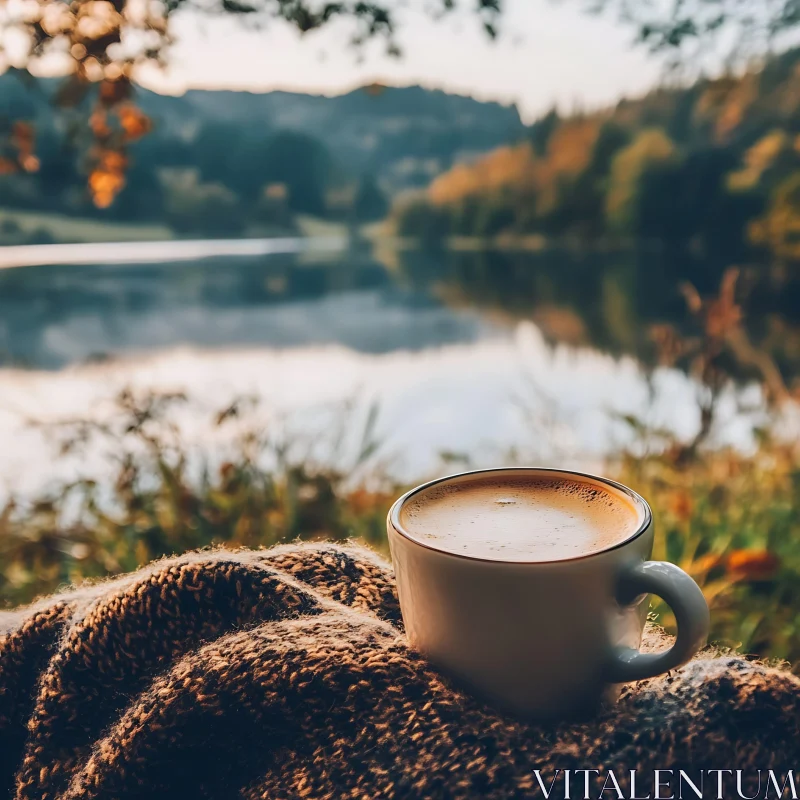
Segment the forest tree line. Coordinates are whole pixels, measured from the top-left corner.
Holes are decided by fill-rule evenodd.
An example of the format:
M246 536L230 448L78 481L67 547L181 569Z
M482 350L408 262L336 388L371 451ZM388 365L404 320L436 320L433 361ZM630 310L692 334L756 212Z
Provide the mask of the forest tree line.
M551 240L570 240L588 244L651 240L732 263L768 251L774 261L789 263L800 257L800 50L793 50L742 76L700 81L687 88L658 89L638 100L625 100L602 112L562 116L553 110L533 124L520 141L498 149L470 163L461 163L435 179L423 193L410 194L396 204L394 218L398 234L433 242L454 236L489 237L537 234Z
M13 169L4 174L0 163L0 206L20 211L44 212L96 219L100 222L164 223L178 234L237 236L252 233L287 232L293 230L297 213L346 221L365 222L386 216L389 202L372 174L344 173L321 141L310 135L289 129L256 134L224 122L208 122L202 126L191 145L168 137L143 137L129 163L110 161L89 175L91 193L87 189L85 164L64 154L64 144L53 130L38 134L35 147L36 169L28 173ZM5 222L0 234L13 239L13 223Z

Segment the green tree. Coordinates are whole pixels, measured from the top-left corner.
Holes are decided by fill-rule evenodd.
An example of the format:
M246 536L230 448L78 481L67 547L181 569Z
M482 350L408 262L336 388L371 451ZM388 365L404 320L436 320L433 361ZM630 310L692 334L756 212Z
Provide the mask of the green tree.
M602 235L605 231L604 205L609 175L614 158L619 151L630 142L631 134L613 121L603 124L592 149L591 157L586 168L575 176L562 178L557 189L557 199L547 219L547 230L556 235L570 234L584 240L592 240Z
M415 238L426 244L433 245L441 243L445 237L451 233L451 222L448 210L432 205L424 197L416 196L399 202L393 210L393 216L397 236Z
M493 237L510 229L514 226L515 218L515 210L511 201L499 195L486 198L476 215L473 233L480 237Z
M724 267L747 256L746 235L748 220L761 213L762 201L758 193L750 191L729 191L728 177L736 162L735 156L730 150L719 148L704 148L688 153L683 159L669 159L651 165L642 176L638 196L636 235L684 245L689 243L706 254L709 268L715 265L716 272L705 279L706 286L717 285Z
M323 144L313 137L294 131L280 131L265 142L262 149L258 169L260 182L285 184L287 191L287 203L292 211L316 215L324 215L326 208L325 195L331 168L331 158Z
M530 126L529 133L529 139L535 150L538 155L542 155L546 153L550 137L561 121L557 111L554 107L544 116L536 121Z
M389 201L378 185L373 175L366 174L361 176L357 186L354 201L354 213L357 220L361 222L371 222L385 218L389 210Z
M635 234L639 225L638 214L642 183L647 170L657 165L676 159L677 155L675 146L666 134L661 129L647 129L640 132L630 144L618 152L611 165L609 183L605 201L605 214L609 226L620 233Z
M166 192L165 210L167 222L179 232L221 236L240 233L244 222L241 206L236 195L225 186L219 183L200 183L197 169L168 171L164 177Z

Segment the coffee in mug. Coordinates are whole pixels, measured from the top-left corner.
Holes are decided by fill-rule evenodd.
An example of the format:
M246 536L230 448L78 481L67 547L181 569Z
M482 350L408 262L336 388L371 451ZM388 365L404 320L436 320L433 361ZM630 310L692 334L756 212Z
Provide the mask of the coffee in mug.
M568 477L558 478L536 475L526 478L499 478L495 475L485 476L479 473L469 482L439 482L428 488L419 490L400 510L400 521L408 535L420 542L452 554L491 560L516 562L564 560L605 550L627 539L642 522L642 512L630 499L608 488L584 483Z
M503 708L531 719L559 719L584 715L615 699L623 683L655 676L686 662L706 641L710 614L700 589L688 575L671 563L649 561L653 543L652 513L646 501L624 485L599 477L554 469L512 468L471 472L432 481L409 492L395 502L388 516L388 531L403 619L410 643L460 683ZM660 596L672 607L679 627L673 647L659 654L638 652L647 614L649 592Z

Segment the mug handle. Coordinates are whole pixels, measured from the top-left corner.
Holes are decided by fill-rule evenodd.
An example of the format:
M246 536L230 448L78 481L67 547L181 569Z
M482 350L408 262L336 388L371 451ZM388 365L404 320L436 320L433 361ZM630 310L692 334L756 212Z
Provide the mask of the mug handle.
M629 605L642 594L651 593L661 597L671 608L677 621L677 635L673 646L666 651L658 653L641 653L636 649L625 647L616 648L609 665L608 680L612 683L623 683L647 679L671 670L688 661L706 642L709 631L710 618L708 606L700 589L693 579L677 566L669 562L649 561L627 566L620 575L616 598L621 605Z

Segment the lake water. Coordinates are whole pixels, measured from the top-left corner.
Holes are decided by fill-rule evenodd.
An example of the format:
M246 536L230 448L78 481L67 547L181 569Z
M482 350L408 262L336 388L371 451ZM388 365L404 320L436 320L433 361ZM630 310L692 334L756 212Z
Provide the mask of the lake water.
M477 466L522 461L601 469L604 457L631 442L631 432L617 417L629 413L688 438L699 425L695 383L678 370L646 370L645 326L660 313L676 314L676 299L630 284L630 266L616 261L596 264L580 259L556 261L544 254L513 259L497 254L399 254L378 258L369 251L290 242L281 248L244 253L217 243L214 256L199 258L196 247L170 243L169 260L159 261L155 243L145 256L132 251L45 251L38 266L36 252L15 257L27 266L0 270L0 476L4 491L27 492L80 475L102 478L107 452L90 450L78 458L54 459L51 440L34 422L113 417L115 397L126 387L138 391L184 391L190 399L177 419L186 440L199 450L224 449L223 435L211 425L212 414L243 394L259 399L249 422L303 438L320 454L344 418L353 439L330 457L348 458L370 408L378 409L374 434L380 445L377 455L397 477L410 481L466 464ZM751 447L753 426L765 420L758 388L744 386L723 399L715 441Z

